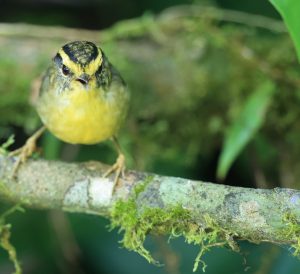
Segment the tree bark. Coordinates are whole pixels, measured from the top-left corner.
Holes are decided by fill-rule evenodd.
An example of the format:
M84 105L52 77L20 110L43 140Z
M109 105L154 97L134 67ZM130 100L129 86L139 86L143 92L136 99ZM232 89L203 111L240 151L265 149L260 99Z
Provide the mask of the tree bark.
M192 221L200 225L205 215L211 216L218 225L228 231L239 239L245 239L256 242L264 241L282 244L296 244L299 236L298 230L291 229L300 222L300 190L278 188L272 189L257 189L237 187L173 177L163 176L130 170L125 173L125 177L120 179L118 185L114 187L113 181L114 177L106 178L101 177L108 166L98 162L68 163L56 161L36 160L29 160L21 166L16 177L11 179L11 174L16 158L10 158L6 156L0 156L0 197L8 201L39 209L60 209L64 211L99 215L110 218L110 214L116 201L121 200L126 201L134 196L137 208L157 208L165 210L179 205L191 213ZM133 195L136 186L148 180L144 189L137 196ZM286 217L292 215L292 220Z

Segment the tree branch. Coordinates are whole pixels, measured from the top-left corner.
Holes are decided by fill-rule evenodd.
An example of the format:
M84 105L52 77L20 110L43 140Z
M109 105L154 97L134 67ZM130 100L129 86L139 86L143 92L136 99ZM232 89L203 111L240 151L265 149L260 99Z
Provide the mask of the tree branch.
M220 227L227 230L238 239L245 239L256 242L263 241L285 244L294 244L298 242L299 230L293 228L300 222L300 191L289 189L276 188L271 190L267 189L256 189L236 187L172 177L163 176L134 171L126 171L126 179L122 179L113 192L113 178L101 178L107 166L98 162L72 163L67 163L55 161L37 160L30 160L20 167L16 180L9 178L16 159L0 155L0 194L3 199L17 203L21 203L27 206L42 209L60 209L65 211L101 215L110 218L115 202L121 199L125 201L132 197L137 186L147 181L147 185L135 198L136 208L158 208L164 210L180 205L184 209L190 212L192 221L201 226L204 216L210 215Z

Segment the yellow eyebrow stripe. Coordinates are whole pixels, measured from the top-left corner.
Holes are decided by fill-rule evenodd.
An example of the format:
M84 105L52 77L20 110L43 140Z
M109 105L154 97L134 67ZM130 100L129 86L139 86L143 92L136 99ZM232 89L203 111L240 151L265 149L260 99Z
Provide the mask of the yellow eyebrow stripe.
M76 74L78 74L82 69L79 64L77 64L71 60L69 56L67 55L63 49L60 49L58 53L59 53L62 58L62 63L66 66L73 72Z
M68 67L71 71L77 75L82 73L83 72L84 72L90 75L93 75L101 65L103 60L101 50L99 50L99 54L97 55L96 59L92 60L87 66L83 67L78 63L76 63L72 60L70 58L65 52L63 49L60 49L58 53L59 53L62 58L63 64Z
M103 60L102 57L101 49L100 51L98 48L99 53L96 58L97 59L92 60L85 68L85 72L90 75L94 74L101 65Z

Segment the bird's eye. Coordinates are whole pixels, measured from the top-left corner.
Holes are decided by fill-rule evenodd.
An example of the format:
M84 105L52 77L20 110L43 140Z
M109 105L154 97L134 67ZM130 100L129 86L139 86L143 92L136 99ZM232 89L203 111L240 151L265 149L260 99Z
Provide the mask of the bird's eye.
M67 66L63 65L62 68L62 73L66 76L70 74L70 70Z

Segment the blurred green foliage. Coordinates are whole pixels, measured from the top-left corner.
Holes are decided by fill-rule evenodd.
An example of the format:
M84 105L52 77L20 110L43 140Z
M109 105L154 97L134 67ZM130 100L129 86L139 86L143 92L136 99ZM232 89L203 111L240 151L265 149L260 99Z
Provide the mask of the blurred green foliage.
M300 60L300 36L299 32L300 24L298 15L299 15L300 6L300 2L296 0L270 0L271 3L275 6L282 16L285 22L291 36L295 45L297 51L299 62Z
M186 7L168 10L157 17L147 15L118 24L96 35L95 40L104 50L112 63L120 70L132 93L132 100L129 116L119 136L121 144L125 151L129 167L163 174L216 181L216 170L219 156L230 130L235 131L238 123L237 135L245 134L242 146L235 143L236 137L231 137L231 160L236 159L225 183L247 186L269 187L276 186L298 187L300 171L299 153L300 117L300 93L299 66L288 33L278 33L268 29L269 23L263 28L252 27L252 21L236 24L226 21L226 11L214 10L215 15L211 17L211 10L197 6ZM73 254L73 249L68 250L74 256L70 261L64 248L69 242L59 241L58 233L65 233L55 227L59 217L50 218L45 212L30 211L24 215L11 216L13 242L20 254L25 273L167 273L191 273L193 260L198 251L184 244L182 240L176 240L166 249L161 238L147 241L146 245L158 259L167 263L163 269L149 265L136 255L119 248L117 233L107 233L106 221L93 216L67 215L72 228L66 232L73 235L81 250L80 254ZM16 139L15 147L20 146L40 123L36 113L29 103L30 91L35 79L40 77L58 48L68 41L64 38L58 39L34 38L24 33L24 36L0 36L0 140L4 141L14 132ZM247 273L296 273L300 263L290 256L290 252L266 245L255 246L241 243L248 262L243 266L243 256L219 249L215 249L203 257L208 266L206 273L243 273L246 266L252 267ZM61 159L70 161L99 160L113 163L115 156L108 142L93 146L72 146L61 142L48 133L42 140L43 149L48 159ZM260 98L265 92L259 88L270 82L275 87L271 99L267 96L261 102L253 104L251 98ZM6 257L0 257L0 273L10 273ZM244 132L243 123L251 125L251 130ZM254 21L264 24L262 18L254 17ZM229 1L222 1L223 6L230 7ZM166 3L155 3L158 7ZM43 35L32 33L38 37Z
M224 179L227 173L233 162L247 144L257 132L264 121L266 112L272 100L274 94L275 88L274 84L271 82L266 82L257 87L259 88L254 91L246 101L245 104L240 113L230 127L229 127L227 136L225 137L223 149L220 156L217 171L217 175L219 179Z

